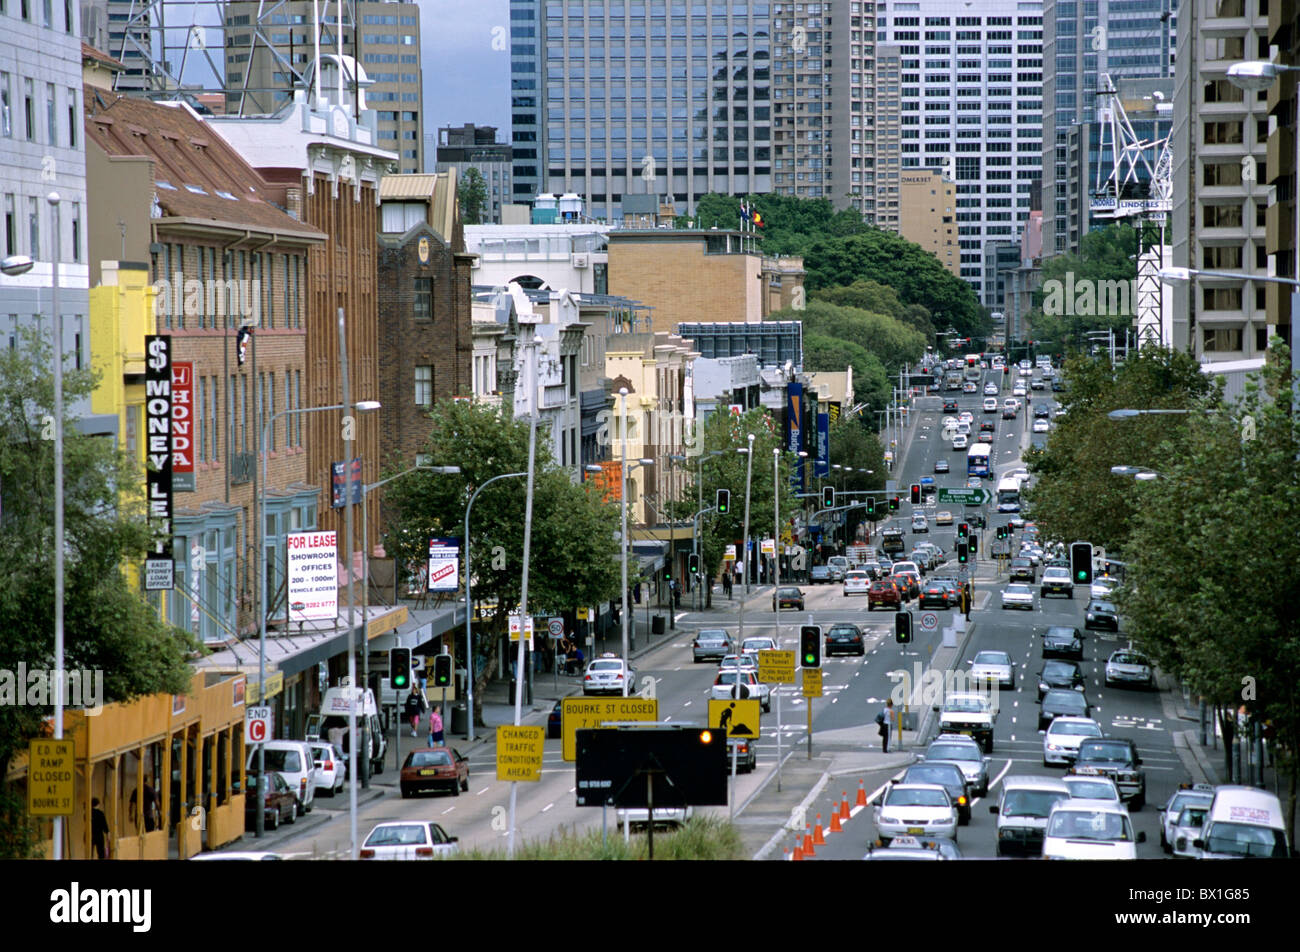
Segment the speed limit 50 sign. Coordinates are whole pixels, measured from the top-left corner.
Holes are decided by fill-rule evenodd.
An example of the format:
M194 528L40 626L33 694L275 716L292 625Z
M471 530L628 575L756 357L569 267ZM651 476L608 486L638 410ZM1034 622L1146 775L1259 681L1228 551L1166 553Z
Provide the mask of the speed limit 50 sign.
M258 744L271 740L273 736L272 723L272 710L270 706L246 707L245 732L245 744Z

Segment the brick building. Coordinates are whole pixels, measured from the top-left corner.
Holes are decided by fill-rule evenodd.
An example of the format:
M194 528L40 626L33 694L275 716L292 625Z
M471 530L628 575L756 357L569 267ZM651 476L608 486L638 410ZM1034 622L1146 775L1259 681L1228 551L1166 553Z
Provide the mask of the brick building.
M474 256L465 252L464 236L456 200L456 172L385 176L380 185L380 234L378 240L379 398L384 408L380 421L380 452L384 465L415 464L428 438L427 410L436 402L472 394L473 335L471 313L470 271Z

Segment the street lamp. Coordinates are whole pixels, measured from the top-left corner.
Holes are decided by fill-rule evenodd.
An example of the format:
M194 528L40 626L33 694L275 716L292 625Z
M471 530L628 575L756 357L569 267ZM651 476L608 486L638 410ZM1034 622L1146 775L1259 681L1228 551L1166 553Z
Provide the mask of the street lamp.
M306 408L290 408L271 414L262 429L260 440L262 467L261 511L260 518L262 543L259 547L260 591L259 606L259 704L266 704L266 645L268 605L267 555L264 535L266 526L268 449L269 434L277 418L295 414L304 414L348 409L346 402L335 405ZM351 767L349 772L351 837L351 855L354 860L357 856L356 813L356 784L358 769L358 746L356 738L356 696L349 705L349 740ZM265 782L265 746L258 744L258 796L262 795L262 786ZM379 401L359 401L351 407L358 413L374 412L381 408ZM264 811L258 809L255 830L256 837L264 835ZM353 633L349 630L349 643Z
M1289 278L1265 275L1171 266L1158 270L1157 276L1163 283L1181 284L1190 282L1196 278L1202 277L1224 279L1259 281L1289 285L1295 287L1300 286L1300 281Z
M28 255L8 255L0 263L0 271L9 276L19 276L31 270L34 265L34 260Z

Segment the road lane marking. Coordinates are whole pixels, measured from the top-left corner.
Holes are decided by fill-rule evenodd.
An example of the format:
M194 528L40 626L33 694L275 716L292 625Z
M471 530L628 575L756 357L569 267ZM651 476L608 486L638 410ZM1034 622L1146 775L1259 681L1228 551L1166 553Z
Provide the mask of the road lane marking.
M455 809L454 805L453 807L450 807L446 810L442 811L442 815L446 816L445 815L451 812Z
M491 787L486 787L477 792L476 795L482 795L482 794L487 792L490 788Z
M550 810L554 805L553 801L539 812L544 813Z

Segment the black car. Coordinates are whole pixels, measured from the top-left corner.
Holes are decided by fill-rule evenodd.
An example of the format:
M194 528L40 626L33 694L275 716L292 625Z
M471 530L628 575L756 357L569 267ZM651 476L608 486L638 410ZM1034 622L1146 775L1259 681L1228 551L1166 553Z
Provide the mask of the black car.
M1047 629L1042 636L1042 654L1043 658L1054 657L1070 658L1076 660L1083 660L1083 646L1081 634L1074 628L1062 626L1054 626Z
M968 824L971 816L971 797L967 782L960 768L956 764L944 762L914 764L908 767L900 783L905 784L934 784L944 787L958 812L958 822L962 825Z
M827 657L837 653L846 653L864 656L865 652L865 640L862 632L856 625L845 623L831 625L825 636L825 646L824 650Z
M958 605L960 601L961 583L956 577L935 577L930 580L931 583L938 583L945 584L949 590L949 607L954 607Z
M945 399L943 406L943 412L948 413L955 413L959 411L958 401L951 399Z
M1038 730L1045 730L1056 716L1067 716L1090 717L1091 707L1084 694L1075 690L1054 688L1047 691L1039 702L1041 706L1038 718Z
M948 581L930 580L923 588L920 595L919 608L935 607L946 609L956 603L957 599L954 589L954 584Z
M1051 386L1051 390L1054 392L1060 392L1064 390L1064 386L1063 383L1059 377L1052 379Z
M950 463L945 459L937 459L934 464L934 472L937 474L946 473L950 473Z
M1052 660L1045 663L1039 675L1038 692L1038 700L1042 699L1047 690L1058 689L1081 690L1087 681L1078 664L1069 661L1059 660Z
M1052 414L1051 406L1046 403L1039 403L1034 405L1033 412L1034 419L1045 418L1050 419Z
M1093 774L1110 777L1115 782L1122 799L1126 801L1131 811L1139 810L1144 806L1146 789L1144 772L1141 768L1142 762L1135 745L1131 740L1113 737L1083 739L1080 744L1079 752L1071 772L1082 775Z
M773 594L773 610L780 608L794 608L800 611L805 610L803 593L800 589L783 587Z
M1033 585L1036 581L1036 571L1030 559L1017 557L1011 560L1009 582L1025 581Z
M1085 630L1108 630L1118 632L1119 626L1117 609L1114 603L1097 599L1090 599L1085 608Z
M563 700L557 700L548 716L547 725L547 737L552 739L561 737L562 717L562 708Z

